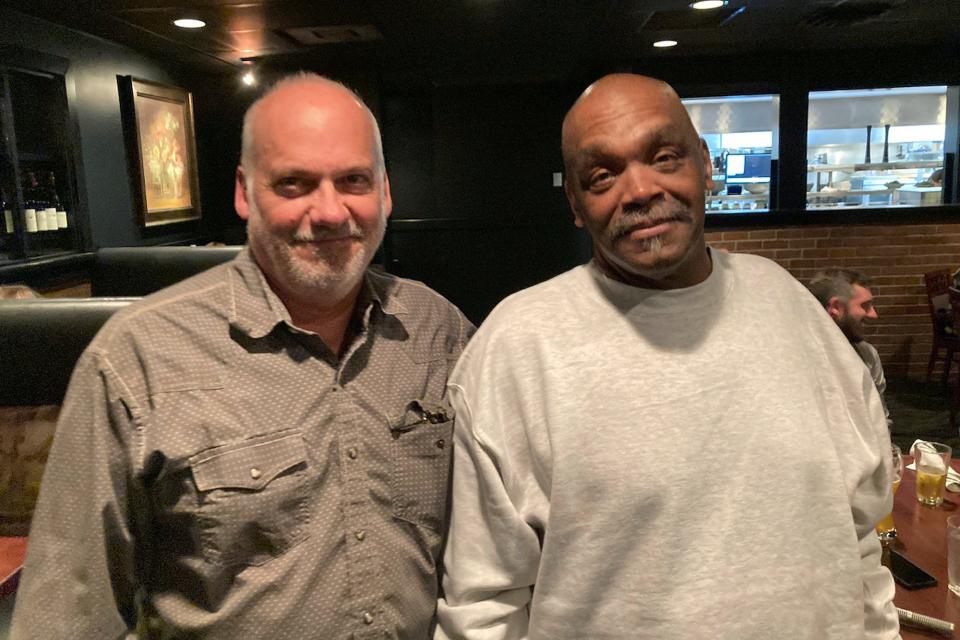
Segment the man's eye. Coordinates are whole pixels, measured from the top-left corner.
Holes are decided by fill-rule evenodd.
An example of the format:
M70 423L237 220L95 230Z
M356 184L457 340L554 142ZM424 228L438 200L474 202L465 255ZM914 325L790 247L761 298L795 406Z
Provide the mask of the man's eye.
M654 163L657 167L663 170L672 170L678 168L680 161L680 156L673 152L661 152L655 156Z
M341 182L348 190L355 191L364 191L369 190L372 186L372 181L371 177L365 174L360 173L356 174L349 174L341 178Z
M295 177L286 177L278 180L274 183L274 188L275 192L282 196L291 197L300 195L306 191L306 183L302 179Z
M590 175L588 182L590 189L602 189L610 185L614 179L614 175L608 171L598 171Z

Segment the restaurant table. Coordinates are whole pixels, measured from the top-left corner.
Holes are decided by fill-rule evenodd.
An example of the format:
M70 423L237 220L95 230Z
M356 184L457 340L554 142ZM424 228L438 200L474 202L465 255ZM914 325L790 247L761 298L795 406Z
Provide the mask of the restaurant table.
M916 474L914 470L906 469L894 501L894 515L897 537L894 547L900 554L937 579L936 586L914 590L909 590L897 584L894 602L897 607L954 623L955 627L953 638L960 638L960 598L948 590L947 561L946 518L955 513L960 513L960 493L945 492L945 498L942 506L934 508L924 506L918 503L915 492ZM916 640L934 638L945 638L949 636L931 631L922 630L902 624L901 633L903 640ZM909 456L904 456L904 466L910 464L913 459ZM960 468L956 460L951 465L956 469Z
M0 536L0 600L14 592L19 581L19 575L26 551L27 537Z

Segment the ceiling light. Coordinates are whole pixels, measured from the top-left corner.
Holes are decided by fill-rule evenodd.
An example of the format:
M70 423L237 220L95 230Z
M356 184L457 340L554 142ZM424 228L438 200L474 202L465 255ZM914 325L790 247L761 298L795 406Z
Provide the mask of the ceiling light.
M653 46L659 48L666 48L675 46L679 43L674 40L661 40L653 43Z
M256 83L256 77L253 71L248 71L243 75L241 79L244 84L248 86L254 86Z
M689 4L691 8L699 10L707 10L719 8L727 4L727 0L700 0Z
M178 27L188 29L196 29L205 27L206 23L202 20L190 18L182 18L173 21L173 24Z

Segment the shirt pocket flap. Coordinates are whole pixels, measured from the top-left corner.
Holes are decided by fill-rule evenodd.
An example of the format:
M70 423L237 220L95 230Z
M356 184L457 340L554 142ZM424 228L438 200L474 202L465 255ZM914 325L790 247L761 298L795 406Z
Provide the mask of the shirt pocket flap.
M202 452L190 458L189 462L197 490L203 492L215 489L244 489L254 491L261 490L280 474L296 466L306 464L306 450L302 435L299 431L289 431L255 438L236 445L229 445Z

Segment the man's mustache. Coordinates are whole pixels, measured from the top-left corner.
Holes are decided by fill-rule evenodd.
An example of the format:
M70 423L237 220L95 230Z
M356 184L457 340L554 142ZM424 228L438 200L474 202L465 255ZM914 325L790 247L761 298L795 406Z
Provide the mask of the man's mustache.
M297 231L293 236L294 242L316 242L330 239L351 238L361 239L365 236L359 226L354 223L351 223L337 229L319 228L313 228L308 232Z
M647 228L668 222L693 223L693 217L688 208L679 203L659 204L647 207L633 206L624 208L624 214L613 225L610 230L610 235L613 240L618 240L638 229Z

